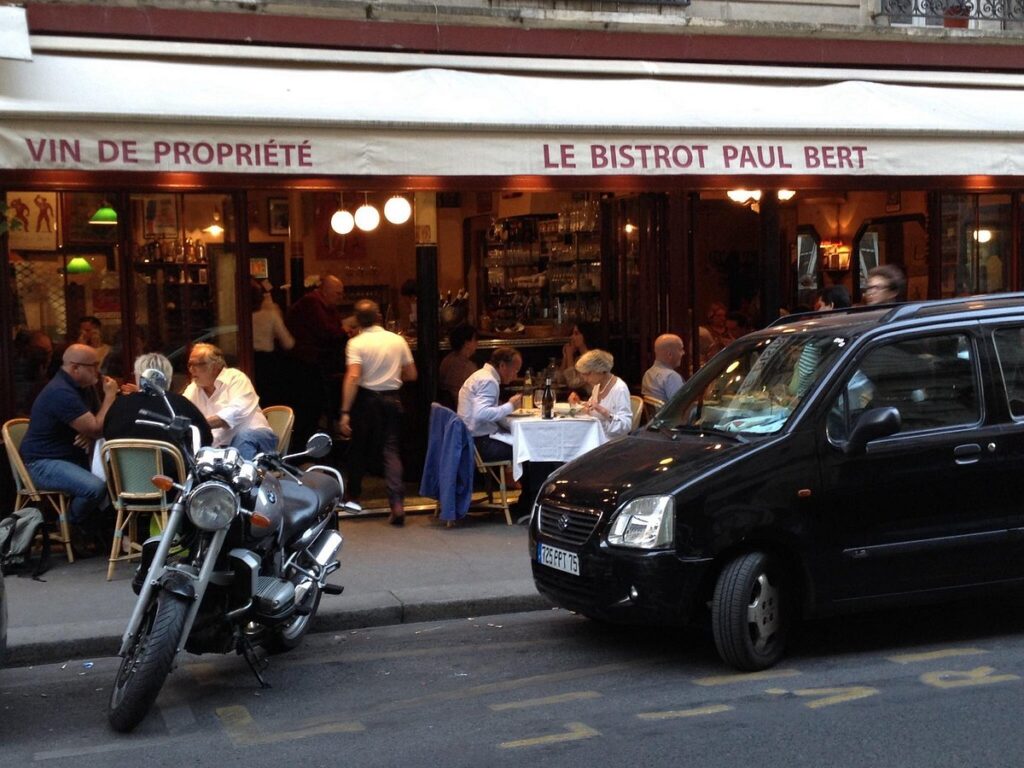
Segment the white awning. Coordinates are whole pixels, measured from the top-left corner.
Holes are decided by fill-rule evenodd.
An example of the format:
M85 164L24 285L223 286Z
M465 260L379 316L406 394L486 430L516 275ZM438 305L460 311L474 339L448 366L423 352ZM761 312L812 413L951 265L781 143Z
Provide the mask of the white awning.
M1005 80L993 85L923 84L860 80L816 82L688 77L678 65L667 74L653 64L650 76L550 72L514 73L434 67L402 67L402 56L391 56L392 66L344 66L312 60L259 60L259 49L243 49L248 60L95 52L34 52L33 61L0 61L0 168L25 170L150 171L300 175L539 176L794 175L803 176L1024 175L1024 84Z

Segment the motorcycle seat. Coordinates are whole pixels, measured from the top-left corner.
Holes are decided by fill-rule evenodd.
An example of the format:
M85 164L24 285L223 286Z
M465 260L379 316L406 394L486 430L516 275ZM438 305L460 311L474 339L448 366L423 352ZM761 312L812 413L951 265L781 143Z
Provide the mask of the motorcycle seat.
M337 481L330 475L314 471L303 475L302 485L292 482L281 483L281 488L284 499L283 536L284 541L289 542L309 528L318 518L321 512L327 512L333 507L340 495Z

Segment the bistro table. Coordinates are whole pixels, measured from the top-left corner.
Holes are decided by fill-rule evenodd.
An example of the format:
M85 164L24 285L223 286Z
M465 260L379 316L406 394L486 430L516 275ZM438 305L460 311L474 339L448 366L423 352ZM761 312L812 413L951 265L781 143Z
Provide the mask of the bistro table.
M517 418L509 418L513 453L513 477L517 480L523 475L523 462L548 463L565 463L609 441L597 420L589 416L557 417L550 419L543 419L538 416L522 416Z

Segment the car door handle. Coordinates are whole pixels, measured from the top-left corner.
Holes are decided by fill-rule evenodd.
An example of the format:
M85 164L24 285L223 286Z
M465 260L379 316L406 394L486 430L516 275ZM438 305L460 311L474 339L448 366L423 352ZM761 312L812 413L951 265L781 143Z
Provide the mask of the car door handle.
M955 463L959 465L968 465L978 462L982 450L980 444L965 444L954 447L954 455Z

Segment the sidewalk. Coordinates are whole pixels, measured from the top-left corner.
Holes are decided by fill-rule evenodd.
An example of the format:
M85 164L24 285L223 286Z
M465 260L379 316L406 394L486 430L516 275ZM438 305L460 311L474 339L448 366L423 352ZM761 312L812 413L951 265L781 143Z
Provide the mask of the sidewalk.
M526 527L506 525L499 515L469 518L461 527L443 529L430 514L410 514L403 529L388 525L384 516L343 517L340 526L345 540L340 555L342 566L330 579L346 589L342 596L324 596L312 632L543 609L551 605L536 592L531 576ZM69 564L54 553L53 566L43 577L45 583L15 576L5 578L9 602L8 666L58 662L73 658L116 655L135 597L130 585L135 563L120 563L111 582L106 581L107 560L97 557Z

